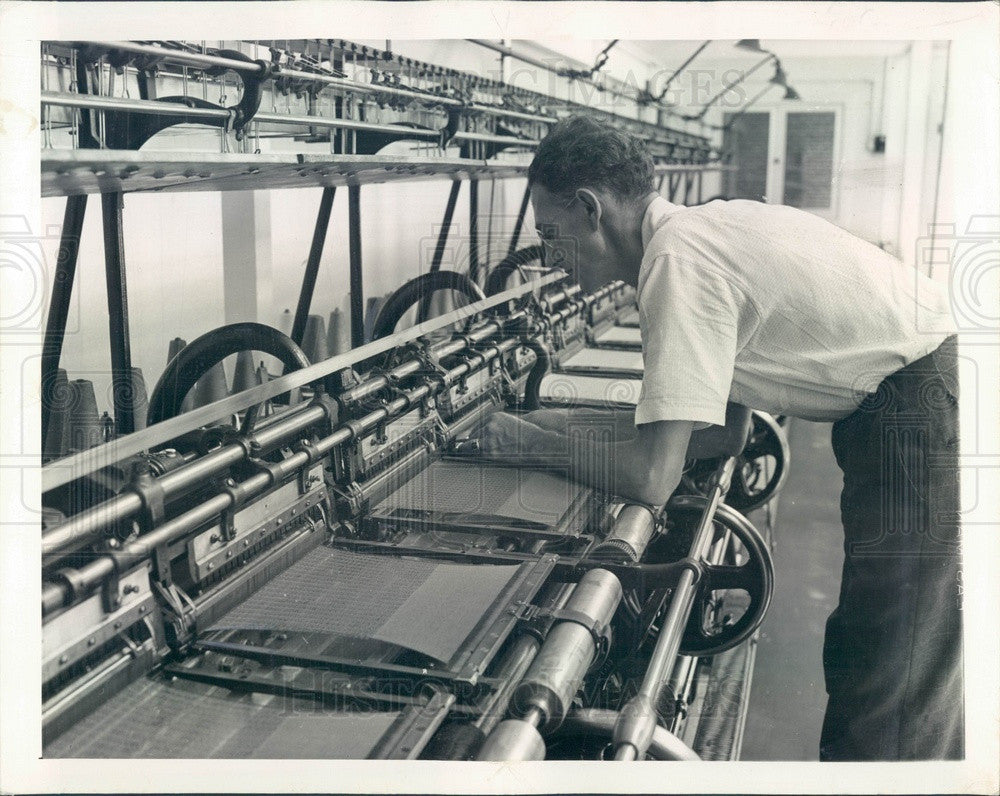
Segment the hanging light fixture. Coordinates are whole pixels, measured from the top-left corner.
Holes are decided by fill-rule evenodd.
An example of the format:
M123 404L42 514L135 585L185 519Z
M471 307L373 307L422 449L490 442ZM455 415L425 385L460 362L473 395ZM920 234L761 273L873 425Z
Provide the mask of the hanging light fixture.
M783 99L788 100L796 101L801 100L801 97L795 89L790 86L785 85L786 90Z
M735 46L738 48L754 52L764 53L769 52L761 47L759 39L743 39L736 42Z
M780 61L781 60L775 59L775 73L769 80L770 83L787 87L787 76L784 71Z
M728 91L743 82L759 69L772 60L777 60L777 57L772 53L768 53L762 60L757 63L736 80L728 84L719 92L710 99L700 110L698 114L692 115L685 115L680 117L688 121L701 121L709 109Z

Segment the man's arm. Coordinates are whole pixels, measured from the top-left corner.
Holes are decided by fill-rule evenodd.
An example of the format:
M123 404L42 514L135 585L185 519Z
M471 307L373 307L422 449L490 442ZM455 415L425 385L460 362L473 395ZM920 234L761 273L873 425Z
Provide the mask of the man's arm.
M686 458L692 459L713 458L723 456L735 456L740 454L746 444L751 429L752 415L750 409L740 404L729 402L726 407L725 426L712 425L692 432Z
M480 434L481 452L487 456L525 455L554 464L563 464L568 467L570 478L598 489L652 505L661 505L667 501L679 482L683 469L692 426L691 421L661 421L637 426L634 438L619 442L605 442L580 434L568 438L565 434L541 428L520 418L504 413L497 413L491 417Z
M636 437L633 410L602 410L586 408L559 408L537 410L524 414L521 418L546 430L569 435L576 429L596 428L613 430L612 442L622 442ZM727 404L724 426L713 425L706 428L692 431L686 454L687 459L698 459L738 455L742 450L749 434L751 421L751 410L744 406L731 402Z
M550 408L531 411L521 416L525 420L546 430L569 434L575 429L588 428L597 428L612 431L612 441L618 442L630 439L636 435L636 428L634 422L634 409L602 409L582 408Z

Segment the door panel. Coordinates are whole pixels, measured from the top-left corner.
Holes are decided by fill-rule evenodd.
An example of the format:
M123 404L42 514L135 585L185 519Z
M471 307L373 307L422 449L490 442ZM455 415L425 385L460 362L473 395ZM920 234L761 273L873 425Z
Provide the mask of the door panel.
M835 112L798 112L787 114L786 125L783 204L805 209L830 209L832 202L832 189L835 117Z
M768 155L770 128L770 112L752 112L743 114L724 133L723 148L733 156L732 163L737 166L736 171L725 171L724 192L727 197L735 199L751 199L759 201L766 201L768 176ZM735 114L727 114L724 123L728 125Z

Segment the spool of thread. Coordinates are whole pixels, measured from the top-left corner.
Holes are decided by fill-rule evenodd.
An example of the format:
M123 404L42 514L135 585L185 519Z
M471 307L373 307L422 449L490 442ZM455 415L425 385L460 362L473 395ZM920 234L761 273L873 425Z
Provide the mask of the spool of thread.
M199 379L191 391L192 399L192 408L198 408L223 399L229 395L229 390L223 365L220 361L210 368L208 372Z
M364 336L365 342L370 342L372 338L374 323L381 308L387 299L387 296L381 297L371 297L367 300L364 325Z
M148 395L143 375L141 369L137 367L132 367L131 372L132 399L134 412L134 430L138 431L146 428L147 423L148 405Z
M43 441L43 458L48 460L60 457L67 453L70 443L70 415L75 394L69 384L66 370L58 368L46 393L48 420L45 439Z
M253 352L248 350L237 352L232 389L233 394L247 390L262 383L259 379L258 372L255 370Z
M90 380L78 379L69 382L70 388L73 394L69 417L70 434L69 449L79 451L88 449L102 442L103 432L93 384Z
M343 325L343 313L338 307L329 314L327 343L327 347L329 355L333 356L344 352L350 346L346 346L343 337L344 330Z
M319 315L309 315L307 318L301 347L311 363L317 363L323 361L329 357L325 324L323 317Z
M168 365L187 344L184 339L177 337L171 340L168 347L168 352L167 363ZM181 413L189 411L193 408L193 396L194 390L192 389L185 397L181 403Z
M277 328L283 333L290 337L293 326L294 316L290 309L285 309L278 318Z
M167 363L169 363L187 344L184 339L177 337L171 340L168 346L168 352Z

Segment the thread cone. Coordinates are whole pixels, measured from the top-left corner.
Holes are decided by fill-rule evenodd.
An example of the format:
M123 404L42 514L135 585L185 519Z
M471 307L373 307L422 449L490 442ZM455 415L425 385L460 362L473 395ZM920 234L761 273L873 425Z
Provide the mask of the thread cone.
M66 371L60 367L56 372L46 396L47 403L48 421L45 440L43 442L43 458L50 459L61 457L67 453L70 442L70 414L75 394L69 384Z
M233 380L232 391L235 394L249 389L261 383L258 379L258 375L254 366L254 359L252 351L239 351L237 355Z
M187 345L186 341L182 338L176 337L171 340L168 346L168 352L167 363L169 364L177 354L181 350Z
M101 443L103 439L103 433L93 384L91 380L80 379L69 382L73 395L69 417L70 435L70 449L80 451L88 449Z
M132 380L131 378L132 396L134 415L134 430L137 431L146 428L147 423L148 405L148 395L143 375L141 369L134 366L131 370Z
M221 362L215 365L197 382L192 390L193 397L192 402L192 408L198 408L222 399L228 396L229 392L224 368Z
M302 349L312 364L323 361L329 357L325 324L323 317L319 315L308 315L303 336Z
M285 309L279 316L277 327L281 332L290 337L293 326L294 318L293 314L289 309Z
M329 316L328 326L327 345L328 352L330 356L337 355L344 352L345 349L343 339L343 314L339 308L332 310Z

